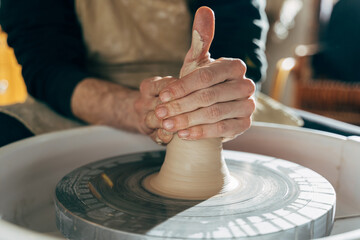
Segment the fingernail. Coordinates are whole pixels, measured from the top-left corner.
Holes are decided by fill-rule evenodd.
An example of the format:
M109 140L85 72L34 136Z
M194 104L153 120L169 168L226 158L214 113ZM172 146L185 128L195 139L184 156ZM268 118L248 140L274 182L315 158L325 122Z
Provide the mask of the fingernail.
M163 122L163 126L164 128L169 130L173 128L174 126L174 121L172 120L166 120L164 121Z
M174 134L170 132L163 129L161 129L161 131L164 136L169 136Z
M187 130L183 130L178 132L178 136L181 138L187 138L190 134L191 133Z
M162 118L166 116L167 114L167 109L165 107L161 107L157 109L156 108L156 112L155 110L157 117Z
M162 102L167 102L171 100L171 93L168 91L164 91L166 92L162 92L160 95L160 98Z

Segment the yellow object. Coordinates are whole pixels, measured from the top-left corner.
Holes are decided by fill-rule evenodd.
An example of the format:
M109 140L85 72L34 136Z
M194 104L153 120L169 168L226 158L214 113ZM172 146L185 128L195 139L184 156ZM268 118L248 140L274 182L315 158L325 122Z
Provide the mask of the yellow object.
M7 35L0 29L0 106L8 105L16 103L20 103L25 101L27 96L27 92L25 84L21 74L21 66L17 62L13 49L7 45Z
M286 82L291 71L294 68L295 64L295 59L293 58L285 58L281 59L277 62L275 78L269 96L274 99L281 102L281 98L286 84Z

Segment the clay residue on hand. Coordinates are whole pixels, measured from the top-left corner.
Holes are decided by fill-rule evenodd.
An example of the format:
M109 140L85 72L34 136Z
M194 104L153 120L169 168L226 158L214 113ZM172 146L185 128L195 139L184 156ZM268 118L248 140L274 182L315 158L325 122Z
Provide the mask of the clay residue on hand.
M198 58L200 55L202 51L204 44L204 43L198 31L194 30L192 36L192 49L193 47L192 57L194 60Z
M200 66L198 66L198 61L197 61L203 49L204 43L198 31L194 30L192 36L192 47L191 45L192 51L192 62L190 62L186 63L180 73L180 77L183 77L193 71Z

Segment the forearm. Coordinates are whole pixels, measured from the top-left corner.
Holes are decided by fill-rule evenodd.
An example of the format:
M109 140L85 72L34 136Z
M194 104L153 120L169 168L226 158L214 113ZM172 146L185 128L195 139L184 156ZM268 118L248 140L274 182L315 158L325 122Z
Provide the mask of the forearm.
M139 132L139 127L138 125L139 121L134 108L134 104L139 95L139 91L132 90L113 83L93 78L88 78L81 81L76 87L72 96L71 103L71 108L74 115L85 122L92 124L100 124L114 127L126 130L128 131Z

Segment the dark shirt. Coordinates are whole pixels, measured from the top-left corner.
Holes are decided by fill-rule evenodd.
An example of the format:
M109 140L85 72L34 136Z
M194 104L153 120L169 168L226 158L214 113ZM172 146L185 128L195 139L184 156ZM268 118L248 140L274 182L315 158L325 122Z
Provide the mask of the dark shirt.
M321 43L321 51L314 56L312 60L313 62L315 79L316 77L325 78L323 77L350 82L360 82L360 63L359 59L360 53L360 0L341 0L336 3L333 9L330 20L327 27L325 36Z
M46 103L59 112L67 116L72 116L71 107L71 96L76 85L85 78L92 76L86 69L86 51L80 26L76 14L74 0L0 0L0 24L8 36L8 44L14 48L17 59L22 68L22 73L29 93L36 98ZM212 58L225 57L240 58L248 64L247 76L257 82L261 81L264 77L266 69L265 46L265 41L268 25L265 13L265 0L201 0L193 1L189 0L189 8L193 15L199 6L209 6L214 10L216 18L216 32L210 51Z

